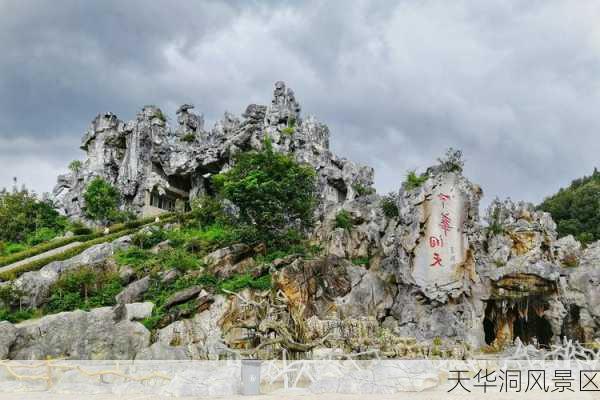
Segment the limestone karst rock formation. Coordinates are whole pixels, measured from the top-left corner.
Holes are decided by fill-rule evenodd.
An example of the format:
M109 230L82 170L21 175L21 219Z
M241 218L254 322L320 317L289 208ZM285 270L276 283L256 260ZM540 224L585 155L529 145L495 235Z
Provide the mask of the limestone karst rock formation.
M292 154L298 161L307 163L317 169L321 206L357 197L357 188L373 188L373 170L336 156L329 149L329 129L312 117L301 119L300 107L292 91L282 82L276 82L272 103L268 106L250 104L240 118L228 113L210 130L205 130L203 116L192 113L193 105L184 104L177 110L177 126L171 129L161 109L146 105L133 121L124 122L111 113L98 114L85 134L81 146L88 156L80 170L59 177L53 194L69 217L81 218L84 205L83 193L87 184L94 176L100 176L116 186L123 195L123 208L147 215L174 208L178 201L185 203L197 196L211 193L210 177L228 168L231 164L236 153L264 147L265 138L269 137L276 150Z
M0 323L0 356L12 358L58 356L88 358L107 357L157 359L220 358L234 351L249 351L260 347L261 340L279 338L276 349L284 348L310 358L373 349L388 357L461 356L487 347L500 349L516 340L547 346L565 337L587 343L600 340L600 241L584 247L572 237L557 238L556 226L549 215L524 202L494 200L482 219L478 209L483 190L463 176L459 152L452 153L425 172L422 184L414 188L404 184L394 196L399 215L386 216L381 206L382 198L373 192L373 170L334 155L329 149L329 129L312 117L303 118L293 91L277 81L270 106L250 105L240 118L228 113L210 130L205 129L203 116L193 113L192 105L182 105L177 112L177 126L171 129L163 113L154 106L145 106L134 121L124 122L111 113L98 115L86 133L81 147L88 153L82 169L60 177L55 193L65 214L81 219L84 187L95 176L102 176L123 192L123 207L151 216L200 195L211 195L210 177L230 167L237 152L261 148L268 134L274 148L314 167L318 174L319 205L310 239L324 249L321 255L309 260L293 254L270 263L274 291L247 289L238 294L206 293L201 287L175 295L174 300L204 295L203 309L196 314L171 322L150 336L144 326L125 317L117 310L67 313L18 324ZM50 284L76 264L108 261L116 248L129 246L128 237L112 244L95 246L76 259L57 262L18 277L13 283L26 292L26 304L40 305L46 301ZM250 266L251 248L238 246L214 250L205 259L209 271L227 277ZM149 285L147 276L131 283L119 296L119 307L138 301ZM50 326L58 338L65 329L73 339L54 347L49 340L31 332ZM102 332L122 335L118 344L90 332L88 324L103 323ZM336 227L335 218L344 209L352 221L351 229ZM170 279L171 270L159 279Z

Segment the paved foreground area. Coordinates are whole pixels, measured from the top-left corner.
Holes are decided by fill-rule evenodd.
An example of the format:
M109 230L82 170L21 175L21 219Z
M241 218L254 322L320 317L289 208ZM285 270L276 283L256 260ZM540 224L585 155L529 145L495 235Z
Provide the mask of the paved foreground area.
M221 396L199 397L178 397L183 400L218 399L251 400L371 400L457 400L461 399L474 400L518 400L522 399L531 400L598 400L600 397L599 393L524 393L520 394L510 393L486 393L456 394L441 392L408 392L388 395L353 395L333 394L313 395L273 394L258 396ZM7 394L0 393L0 400L80 400L83 396L76 394L53 394L45 393ZM170 400L174 397L145 395L118 396L110 395L85 395L86 400Z

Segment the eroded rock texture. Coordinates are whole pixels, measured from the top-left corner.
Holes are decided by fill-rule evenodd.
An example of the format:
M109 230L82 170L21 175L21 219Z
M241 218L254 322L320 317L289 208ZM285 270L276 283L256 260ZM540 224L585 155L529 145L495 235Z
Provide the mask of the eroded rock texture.
M267 136L271 139L274 149L293 155L298 161L309 164L317 170L321 207L357 197L357 190L372 190L373 170L336 156L329 150L329 131L326 125L320 123L313 117L301 118L300 107L292 91L282 82L276 82L272 103L268 106L250 104L240 118L228 113L210 130L205 129L203 116L193 113L193 105L182 105L177 112L176 126L171 127L162 111L154 106L145 106L133 121L124 122L111 113L98 114L85 134L81 148L88 154L81 169L60 177L53 193L62 210L70 217L83 218L84 199L83 194L88 183L93 177L100 176L116 186L123 195L123 208L147 215L176 207L178 202L184 203L200 195L211 194L210 177L231 166L233 156L238 152L261 149Z
M0 323L0 357L53 357L173 359L224 358L237 351L244 356L279 357L283 351L303 357L331 357L343 353L376 350L389 357L461 356L510 345L517 339L545 348L565 337L587 343L600 340L600 241L585 248L572 237L557 238L556 227L549 214L535 210L530 203L494 200L482 219L479 215L479 201L484 192L463 176L459 152L451 152L438 164L428 169L417 184L405 184L394 196L398 215L386 215L381 206L382 198L373 192L373 170L336 156L329 151L329 129L312 117L303 118L293 91L278 81L270 106L250 105L240 118L228 113L209 131L204 126L204 119L189 104L179 107L176 127L170 127L159 108L145 106L134 121L124 122L111 113L99 115L92 123L81 145L88 155L82 169L60 177L55 193L67 215L82 218L83 190L93 176L102 176L117 186L123 194L123 207L142 213L153 213L200 195L211 194L210 177L230 167L235 153L261 148L268 134L275 148L313 166L317 170L320 201L310 239L324 250L312 259L291 255L264 266L253 259L253 250L242 244L216 250L205 258L207 271L223 279L238 274L271 271L273 290L247 289L239 293L219 293L199 285L177 293L169 300L174 305L194 298L201 306L194 315L168 321L153 335L134 320L152 311L150 303L124 309L127 304L140 300L148 288L149 278L138 278L121 293L115 310L106 309L62 314L15 325ZM128 242L119 242L95 247L74 259L48 265L41 270L24 274L14 284L26 292L25 305L40 305L48 298L48 288L63 272L80 265L103 261ZM336 216L343 211L350 217L352 227L337 227ZM173 281L179 272L167 271L158 278Z

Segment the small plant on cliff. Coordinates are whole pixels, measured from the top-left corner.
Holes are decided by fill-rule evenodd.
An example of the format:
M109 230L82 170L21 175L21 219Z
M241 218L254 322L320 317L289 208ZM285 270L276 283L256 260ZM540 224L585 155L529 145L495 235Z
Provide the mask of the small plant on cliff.
M375 189L366 186L359 183L355 183L357 184L352 185L352 187L359 197L370 195L375 193Z
M82 167L82 162L79 160L74 160L69 163L68 167L73 173L78 174L80 171Z
M426 174L417 175L416 170L411 170L407 172L405 183L404 181L403 185L404 189L409 191L418 188L423 185L424 182L428 180L428 175Z
M228 200L236 206L239 211L238 222L253 229L256 234L256 239L271 242L275 241L287 235L290 227L294 227L302 230L311 226L313 222L313 213L316 202L316 174L313 168L300 164L289 156L274 151L270 141L266 139L264 150L257 152L248 152L239 154L233 167L228 171L215 176L213 181L221 197Z
M383 197L380 201L380 206L385 216L390 219L399 217L399 210L397 204L397 196L393 193L389 193Z
M347 230L351 230L353 226L352 218L349 212L345 210L341 210L336 214L335 221L335 227L337 228L341 228Z
M284 135L292 136L295 132L295 128L293 127L289 127L289 126L281 129L281 133L286 134Z
M167 117L165 115L162 111L163 110L158 109L157 110L154 115L155 118L157 118L163 122L165 122L167 121Z
M188 143L193 143L196 139L196 134L192 133L187 133L181 137L181 141Z
M462 151L452 148L448 148L443 158L438 158L438 160L440 167L443 172L462 172L464 165L464 161L462 158Z
M102 178L97 177L92 180L88 186L84 194L85 204L85 213L87 217L95 221L103 223L108 222L110 216L116 211L120 197L118 190Z

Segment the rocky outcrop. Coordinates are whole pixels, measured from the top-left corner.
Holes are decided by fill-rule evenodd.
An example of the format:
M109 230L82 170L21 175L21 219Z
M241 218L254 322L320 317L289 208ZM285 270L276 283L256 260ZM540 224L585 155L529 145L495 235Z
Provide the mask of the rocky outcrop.
M600 277L600 241L585 248L571 236L558 238L552 217L527 203L494 199L482 220L479 215L479 203L484 191L464 177L460 151L450 151L433 167L403 183L398 191L385 200L373 191L373 170L332 154L329 148L329 128L311 116L305 117L293 91L277 81L271 105L249 105L240 117L227 113L211 129L205 127L203 115L193 113L192 104L179 107L174 127L156 106L145 106L133 121L125 122L108 112L95 118L81 143L88 156L81 169L60 177L54 193L66 215L82 219L84 189L92 178L99 175L118 187L123 195L123 207L141 213L154 213L211 193L210 177L231 167L236 153L261 149L268 137L274 148L316 169L319 200L310 240L324 250L313 258L291 255L267 264L253 257L261 251L239 244L216 250L204 257L204 272L222 280L247 272L256 278L270 271L274 290L245 289L239 293L217 294L215 289L198 286L183 288L169 297L161 310L169 311L150 341L145 330L136 321L152 314L152 306L129 304L143 299L151 277L140 277L119 294L117 308L61 314L17 325L0 324L0 353L12 357L70 356L157 359L214 359L236 350L245 356L279 355L282 350L302 356L377 349L387 357L440 356L440 340L459 351L501 348L518 340L546 347L564 337L584 342L600 340L600 298L596 290ZM50 264L39 271L24 274L13 284L26 294L23 306L38 306L47 301L49 288L63 273L80 265L99 265L129 242L125 240L95 247L70 260ZM173 282L186 273L173 270L158 273L160 283ZM103 322L104 335L121 335L121 339L106 339L91 330ZM130 283L135 271L122 269L123 279ZM176 305L192 303L182 314ZM170 244L166 241L153 249L157 252ZM80 337L66 331L72 325Z
M154 106L145 106L133 121L124 122L111 113L99 114L85 133L81 148L88 154L81 169L59 177L53 193L64 212L71 217L82 218L84 205L83 193L87 184L93 177L100 176L116 186L123 195L123 207L143 214L158 211L148 208L152 192L162 196L170 194L185 201L207 193L211 176L229 167L236 152L263 148L265 138L269 137L275 149L292 155L299 161L313 166L318 174L318 191L323 209L328 204L356 198L361 190L372 190L374 170L335 156L329 149L329 129L311 117L301 118L299 105L292 90L282 82L276 82L272 102L268 107L251 104L239 118L228 113L210 130L205 130L203 117L192 112L193 106L186 104L177 110L177 126L172 128L161 110Z
M9 358L25 360L55 358L101 360L134 359L138 353L150 344L150 333L141 323L125 320L116 322L116 315L111 307L105 307L86 312L81 310L51 315L35 320L31 320L14 325L12 339L9 346Z

